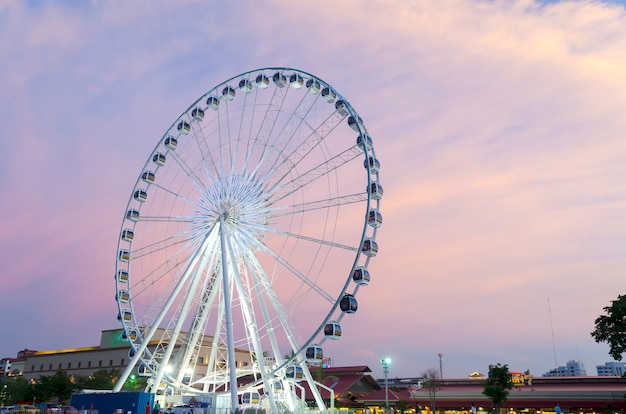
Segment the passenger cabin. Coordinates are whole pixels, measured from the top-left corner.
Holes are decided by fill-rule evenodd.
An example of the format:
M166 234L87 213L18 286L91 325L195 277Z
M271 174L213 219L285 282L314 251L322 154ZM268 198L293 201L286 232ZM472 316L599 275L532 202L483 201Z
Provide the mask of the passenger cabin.
M129 278L129 274L128 271L122 269L118 270L118 271L116 276L118 281L123 282L127 282Z
M129 300L129 292L125 290L120 290L116 295L116 301L124 303L127 303Z
M363 267L357 267L353 272L352 277L353 281L357 284L363 286L368 285L370 281L370 274L368 270Z
M255 405L259 403L260 401L260 393L256 391L244 391L239 397L239 403L243 405Z
M273 76L273 78L272 79L276 86L282 88L286 85L287 81L286 76L283 74L279 72L276 72Z
M326 102L330 103L334 102L336 98L336 93L328 86L324 88L323 89L321 93L322 97L326 100Z
M290 77L289 82L290 80L290 85L295 89L300 89L304 85L304 81L302 76L299 74L293 73Z
M189 123L185 121L180 121L177 126L177 130L181 133L184 134L188 134L191 128Z
M141 203L145 202L147 198L147 192L143 190L139 189L134 192L133 196L135 200Z
M137 222L139 219L139 211L135 209L129 209L126 214L126 219L131 220L129 221Z
M128 322L132 320L132 312L129 310L125 309L124 311L123 309L121 314L118 314L118 320L123 321L121 320Z
M378 200L382 199L384 191L382 186L376 182L372 182L370 185L368 191L369 189L370 197L373 199Z
M192 118L197 121L202 121L204 118L205 114L204 110L198 107L197 107L193 109L191 113Z
M121 249L118 253L118 259L122 262L128 262L130 259L130 253L129 251L125 249Z
M154 366L146 366L146 364L145 363L141 363L138 367L138 375L143 376L149 377L152 376L152 375L155 370L154 371Z
M324 356L323 355L323 350L320 346L316 345L308 346L305 352L305 355L307 362L314 363L318 363L322 362Z
M374 228L377 228L381 226L382 222L382 216L381 214L378 210L374 209L370 209L368 213L368 225Z
M290 381L293 381L298 382L302 380L304 375L303 374L303 368L297 365L292 365L288 367L287 368L285 374L285 378Z
M363 242L361 249L361 250L366 256L371 257L376 256L378 252L378 246L376 242L373 238L366 238Z
M334 321L327 323L324 327L324 334L327 339L337 340L340 339L340 338L342 334L342 330L340 324Z
M252 88L252 83L247 79L241 79L238 85L239 89L243 91L245 93L247 93L251 92Z
M362 119L359 117L355 118L354 116L350 116L347 121L349 127L355 131L355 132L359 132L359 128L363 128L364 127Z
M337 100L335 103L335 108L338 113L343 116L349 115L348 114L349 112L347 104L342 100Z
M380 167L380 162L375 157L371 156L369 156L367 160L364 160L364 166L367 170L368 166L370 171L373 174L378 174Z
M125 330L122 334L122 339L128 341L129 339L134 342L137 338L137 331L134 329L130 329L127 333Z
M124 229L122 232L121 236L122 240L130 242L131 241L134 239L134 232L130 229Z
M153 183L155 180L155 176L154 172L150 171L144 171L142 174L142 180L147 183Z
M227 86L222 90L222 97L226 99L227 100L231 101L235 98L236 92L233 87Z
M356 312L358 308L358 304L356 299L353 295L349 294L344 294L344 295L340 301L340 305L341 311L350 314L356 313Z
M316 95L320 92L321 88L321 84L320 83L317 79L312 78L307 80L306 85L306 86L308 90L311 94Z
M153 157L153 162L159 166L161 166L165 165L166 161L166 157L164 154L160 153L156 153Z
M217 110L219 107L220 102L218 98L215 96L209 96L207 99L206 103L208 107L214 110Z
M269 85L269 78L263 74L260 74L256 77L255 82L256 84L259 88L264 89L268 87Z
M364 151L366 150L370 150L373 146L373 142L372 138L368 135L364 134L362 135L357 136L356 143L359 148Z
M177 146L177 142L178 143L176 138L172 136L167 136L164 140L164 146L171 150L175 150ZM198 109L200 108L195 108Z

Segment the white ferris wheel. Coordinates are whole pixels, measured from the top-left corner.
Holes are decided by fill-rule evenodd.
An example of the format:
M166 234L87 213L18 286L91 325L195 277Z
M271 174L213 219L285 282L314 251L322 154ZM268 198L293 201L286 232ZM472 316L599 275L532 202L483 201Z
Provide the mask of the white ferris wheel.
M114 389L118 391L133 369L149 377L149 392L162 393L230 392L234 406L240 377L252 378L246 389L254 389L275 408L286 391L300 386L323 409L324 405L310 367L321 362L325 341L341 339L343 317L357 311L357 291L371 281L367 265L377 252L376 234L383 218L378 210L383 191L379 178L380 165L365 124L347 100L321 78L291 68L266 68L243 73L215 86L187 108L158 141L136 181L122 219L116 259L116 298L124 335L131 347L131 362Z

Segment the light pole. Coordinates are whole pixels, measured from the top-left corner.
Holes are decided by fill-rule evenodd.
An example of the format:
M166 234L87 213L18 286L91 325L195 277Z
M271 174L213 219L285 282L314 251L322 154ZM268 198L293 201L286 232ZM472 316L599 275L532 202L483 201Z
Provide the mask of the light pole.
M391 361L391 359L387 357L388 358L381 359L381 363L382 365L385 378L385 413L389 412L388 411L389 406L388 393L388 378L389 368Z

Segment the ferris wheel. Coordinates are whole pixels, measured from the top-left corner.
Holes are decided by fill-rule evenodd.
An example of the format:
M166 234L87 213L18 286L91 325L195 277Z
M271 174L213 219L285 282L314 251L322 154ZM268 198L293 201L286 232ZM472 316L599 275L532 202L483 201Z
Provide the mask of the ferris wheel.
M319 407L324 405L309 366L322 362L325 342L342 338L342 318L357 311L357 291L370 282L369 262L377 253L376 235L382 220L379 207L383 192L379 177L380 163L376 157L373 142L361 117L344 97L322 79L305 72L288 68L264 68L243 73L215 86L187 108L161 136L138 176L124 213L118 243L116 263L116 299L125 339L129 341L131 362L116 386L117 391L134 368L148 377L151 392L237 392L238 377L253 378L251 385L275 404L279 390L285 390L301 381L307 383Z

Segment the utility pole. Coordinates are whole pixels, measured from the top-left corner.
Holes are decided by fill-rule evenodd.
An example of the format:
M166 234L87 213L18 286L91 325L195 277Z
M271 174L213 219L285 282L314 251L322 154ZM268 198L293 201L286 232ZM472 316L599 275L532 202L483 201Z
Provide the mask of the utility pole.
M391 358L385 358L380 360L383 368L383 370L385 377L385 413L388 413L389 406L388 391L388 379L389 367L391 362Z

